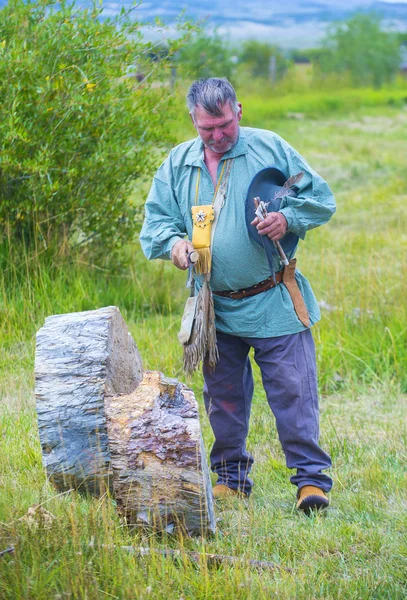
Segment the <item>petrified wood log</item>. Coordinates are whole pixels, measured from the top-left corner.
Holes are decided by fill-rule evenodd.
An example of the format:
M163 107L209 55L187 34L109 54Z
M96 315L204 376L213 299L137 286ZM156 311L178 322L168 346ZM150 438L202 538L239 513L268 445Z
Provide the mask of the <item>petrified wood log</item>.
M197 405L193 392L177 380L165 378L160 372L143 372L141 359L135 343L117 307L48 317L37 335L35 370L38 424L44 463L49 478L60 491L72 488L84 489L97 496L109 489L128 522L169 529L181 523L191 534L215 530L215 523L209 474L202 442Z

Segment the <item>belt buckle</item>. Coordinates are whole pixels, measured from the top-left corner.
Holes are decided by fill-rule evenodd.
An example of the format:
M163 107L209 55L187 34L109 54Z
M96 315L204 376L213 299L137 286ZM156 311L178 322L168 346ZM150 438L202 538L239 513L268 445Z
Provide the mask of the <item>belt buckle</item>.
M230 294L230 298L233 299L239 299L234 297L235 294L240 294L242 293L238 290L234 290L236 291L231 291Z

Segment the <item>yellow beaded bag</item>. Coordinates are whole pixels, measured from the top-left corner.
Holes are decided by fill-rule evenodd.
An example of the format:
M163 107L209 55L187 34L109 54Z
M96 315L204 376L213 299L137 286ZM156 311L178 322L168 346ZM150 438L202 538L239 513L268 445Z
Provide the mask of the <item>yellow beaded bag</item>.
M195 266L195 270L197 274L208 274L211 270L211 237L212 225L215 217L214 202L218 192L224 173L226 161L224 161L222 169L213 198L212 204L208 205L197 205L200 179L200 167L198 170L195 199L195 206L191 207L193 227L192 232L192 243L199 255L199 259Z
M192 243L199 255L199 259L195 267L197 273L202 274L206 274L210 272L211 268L211 248L210 250L211 232L212 224L214 220L214 210L213 205L202 205L191 207L193 224Z

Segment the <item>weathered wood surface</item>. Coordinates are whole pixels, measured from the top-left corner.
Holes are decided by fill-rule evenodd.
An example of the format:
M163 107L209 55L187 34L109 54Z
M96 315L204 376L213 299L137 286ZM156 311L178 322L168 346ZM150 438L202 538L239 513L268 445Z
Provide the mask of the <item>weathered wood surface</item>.
M109 489L129 523L140 524L169 529L180 522L192 533L214 531L215 525L210 478L202 443L197 406L193 392L176 380L167 379L159 372L143 372L141 358L135 344L116 306L98 310L49 317L37 335L36 363L36 389L38 424L44 463L49 479L62 491L72 488L85 489L94 494L100 494Z
M59 490L84 487L92 493L101 493L111 486L110 456L104 402L106 394L131 393L142 379L142 363L136 346L116 306L99 310L51 316L46 319L45 324L37 334L36 356L35 362L37 411L39 432L43 453L43 460L49 477Z
M215 523L212 500L212 490L200 431L198 409L193 392L175 379L167 379L159 372L145 372L143 380L132 394L107 399L106 406L115 497L129 523L143 523L162 529L174 526L181 515L187 531L198 532L203 529L215 530Z

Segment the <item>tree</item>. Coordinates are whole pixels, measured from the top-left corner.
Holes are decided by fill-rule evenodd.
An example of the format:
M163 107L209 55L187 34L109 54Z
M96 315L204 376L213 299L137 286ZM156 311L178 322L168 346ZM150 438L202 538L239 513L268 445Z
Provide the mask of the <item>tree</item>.
M382 30L379 17L373 14L358 14L347 21L333 25L323 43L326 52L322 53L318 59L318 64L322 73L349 73L354 85L372 85L379 87L391 81L395 76L398 70L400 62L400 53L398 40L396 35Z
M0 138L2 150L0 157L0 226L14 238L24 239L25 243L38 242L46 246L53 237L61 241L61 235L79 242L103 242L103 253L119 246L134 233L134 215L137 208L128 201L134 181L152 172L159 159L157 150L170 140L168 130L169 93L166 83L169 61L182 43L182 38L168 46L167 56L151 61L147 54L153 51L153 45L142 41L138 24L131 19L130 12L123 10L116 19L100 20L101 6L86 11L65 2L11 0L0 12Z
M270 71L270 61L273 56L275 60L275 78L280 79L285 75L290 63L284 56L278 47L269 44L265 42L260 42L256 40L247 40L243 45L242 49L239 55L239 64L243 65L250 73L251 77L256 77L269 78L271 74Z
M225 77L229 79L232 77L234 66L230 50L224 42L222 38L216 31L211 35L204 31L200 31L192 35L188 43L183 46L177 56L177 63L182 73L183 74L195 79L205 77Z

